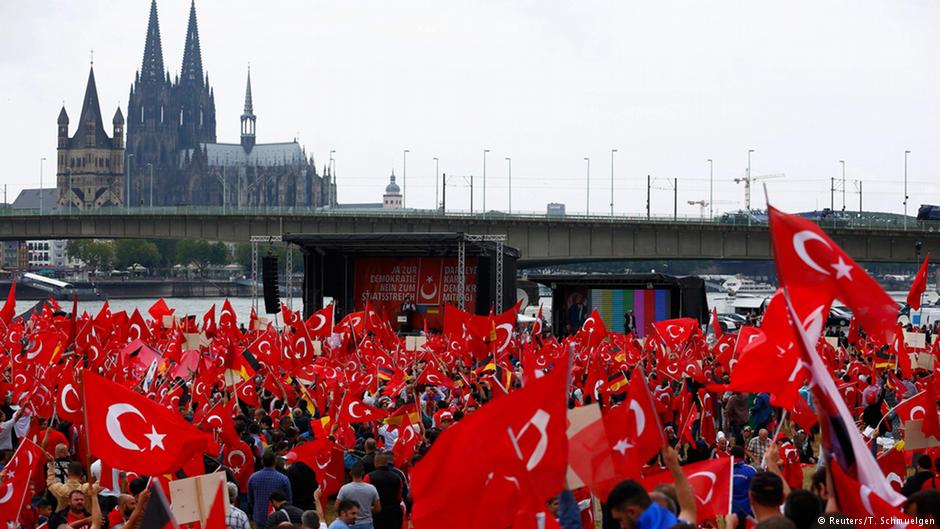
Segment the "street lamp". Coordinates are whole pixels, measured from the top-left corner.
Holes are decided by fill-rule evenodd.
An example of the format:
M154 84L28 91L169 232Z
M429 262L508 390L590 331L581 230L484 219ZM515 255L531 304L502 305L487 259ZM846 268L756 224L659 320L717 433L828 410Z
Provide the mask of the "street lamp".
M611 149L611 173L610 196L610 214L612 218L614 215L614 153L618 153L618 149Z
M487 153L491 151L488 149L483 149L483 183L482 194L483 214L486 214L486 163Z
M845 210L845 191L846 193L845 184L845 160L838 160L841 165L842 177L842 196L843 200L842 209L843 213Z
M508 213L511 214L512 210L511 203L512 187L511 183L512 167L512 161L510 157L505 157L505 159L508 163L508 180L509 194Z
M43 168L46 157L41 157L40 170L40 178L39 201L39 212L41 216L43 213Z
M907 227L908 216L907 214L908 194L907 185L908 163L908 155L912 152L909 150L905 150L904 155L904 198L903 202L904 208L904 228L906 231Z
M406 148L403 152L403 163L402 186L402 204L403 210L406 206L406 199L407 195L406 190L407 161L407 155L410 151Z
M336 189L335 174L335 161L334 154L337 152L334 150L330 150L329 157L330 185L328 192L328 206L331 207L335 206L336 199L334 189Z
M709 217L711 221L713 218L713 206L714 202L713 193L713 159L707 159L709 166Z
M745 185L746 189L746 208L748 220L748 226L752 225L751 224L751 155L754 151L754 149L749 149L747 155L747 165Z
M590 215L590 157L584 157L584 160L587 162L586 167L586 215Z
M435 209L440 209L439 192L440 192L439 169L439 160L436 156L432 159L435 161Z
M152 210L153 206L153 167L152 163L147 163L150 175L150 183L149 202L149 206Z

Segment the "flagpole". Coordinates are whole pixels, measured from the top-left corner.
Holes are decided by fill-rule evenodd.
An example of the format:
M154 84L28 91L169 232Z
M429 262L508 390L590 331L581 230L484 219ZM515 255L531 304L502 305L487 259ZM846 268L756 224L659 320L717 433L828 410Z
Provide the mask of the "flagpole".
M18 526L20 521L20 516L22 512L23 507L26 498L29 493L29 485L33 471L31 468L28 473L26 481L27 485L21 498L16 517L15 522Z

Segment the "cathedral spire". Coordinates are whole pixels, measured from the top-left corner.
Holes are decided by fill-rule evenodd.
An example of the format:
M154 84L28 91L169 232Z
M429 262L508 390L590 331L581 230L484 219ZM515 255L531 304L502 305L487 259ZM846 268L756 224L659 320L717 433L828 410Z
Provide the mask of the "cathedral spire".
M253 112L252 96L251 91L250 66L249 64L246 90L244 111L241 117L241 144L246 152L250 152L255 144L255 137L256 117Z
M194 0L192 0L185 43L181 75L181 82L185 84L191 83L198 84L203 81L203 70L195 5Z
M92 147L110 148L110 142L104 130L93 67L90 69L78 127L75 137L78 141L82 142L85 147L94 148Z
M143 61L141 69L141 77L145 80L162 80L165 72L157 11L157 7L156 0L152 0L144 52Z

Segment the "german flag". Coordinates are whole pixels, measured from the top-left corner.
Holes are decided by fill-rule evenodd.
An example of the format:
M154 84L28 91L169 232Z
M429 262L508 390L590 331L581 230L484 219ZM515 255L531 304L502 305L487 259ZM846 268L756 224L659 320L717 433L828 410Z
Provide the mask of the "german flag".
M479 376L484 373L496 371L497 367L492 354L491 354L486 357L475 364L473 371L474 375Z
M501 386L504 391L509 392L512 382L512 378L513 374L512 370L500 365L495 365L494 371L492 376Z
M379 380L389 381L393 379L397 374L396 370L390 367L382 366L377 368L377 376Z
M421 417L419 412L415 403L411 403L397 409L395 412L384 420L386 424L395 426L400 425L404 422L405 416L413 424L419 424Z
M607 382L602 386L601 391L606 394L612 395L621 393L627 389L629 382L626 376L621 370L616 373L609 376Z

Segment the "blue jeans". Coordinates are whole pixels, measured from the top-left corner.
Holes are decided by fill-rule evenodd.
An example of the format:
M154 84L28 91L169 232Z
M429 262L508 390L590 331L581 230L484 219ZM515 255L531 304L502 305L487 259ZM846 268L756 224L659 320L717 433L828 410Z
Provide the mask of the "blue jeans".
M373 529L373 524L370 520L370 522L357 523L352 525L350 525L350 529Z

